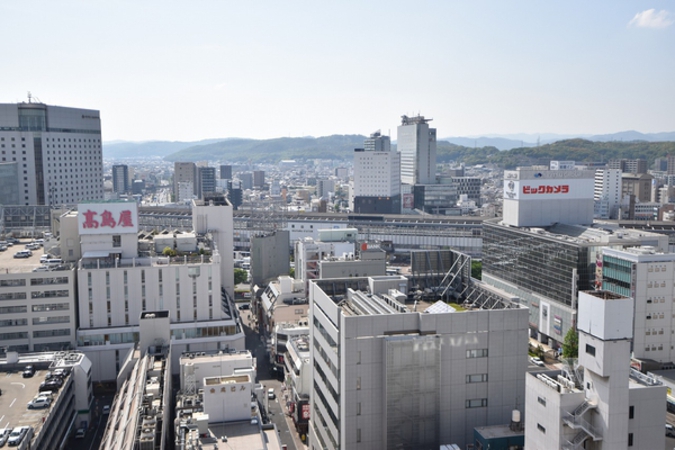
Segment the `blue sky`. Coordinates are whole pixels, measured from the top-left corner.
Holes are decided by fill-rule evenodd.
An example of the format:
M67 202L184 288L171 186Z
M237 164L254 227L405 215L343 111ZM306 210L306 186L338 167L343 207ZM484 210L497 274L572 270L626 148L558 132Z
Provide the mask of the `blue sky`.
M101 110L104 140L194 140L218 137L270 138L274 137L341 134L366 134L379 129L394 136L402 114L420 114L433 118L439 137L526 133L601 134L632 129L643 132L675 131L675 2L671 1L444 1L238 1L3 1L0 6L1 103L24 101L29 90L44 103Z

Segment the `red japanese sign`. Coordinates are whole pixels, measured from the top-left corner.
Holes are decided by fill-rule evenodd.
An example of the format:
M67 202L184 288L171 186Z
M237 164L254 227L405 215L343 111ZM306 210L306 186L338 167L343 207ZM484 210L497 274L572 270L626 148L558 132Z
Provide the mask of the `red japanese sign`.
M81 235L92 234L101 234L134 233L138 232L138 215L136 202L120 202L118 203L86 204L82 204L78 206L79 217L78 219L79 231Z
M100 215L100 219L95 218L99 213L89 210L83 212L85 219L83 223L83 228L90 228L109 227L114 229L116 226L123 227L133 227L134 225L132 219L130 210L122 210L117 220L115 219L110 211L104 210Z
M307 420L309 419L310 415L310 405L306 403L302 405L302 411L301 415L302 419Z
M569 193L569 185L557 185L553 186L549 185L542 185L540 186L523 186L523 194L565 194Z

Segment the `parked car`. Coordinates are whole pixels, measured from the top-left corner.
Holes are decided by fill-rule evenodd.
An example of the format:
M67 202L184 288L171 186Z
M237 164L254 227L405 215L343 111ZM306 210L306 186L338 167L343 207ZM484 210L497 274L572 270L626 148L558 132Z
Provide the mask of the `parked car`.
M48 396L39 396L28 402L27 407L29 409L38 409L47 408L51 405L52 399Z
M250 304L246 303L244 303L240 305L238 307L239 310L249 310L250 308Z
M0 447L3 447L7 441L12 430L12 428L8 426L4 428L0 428Z
M105 415L109 414L110 412L110 405L104 405L102 409L102 413Z
M41 264L42 263L47 260L55 258L54 256L47 253L48 254L45 254L41 255L40 260Z
M666 423L665 426L665 435L668 437L675 437L675 428L673 425Z
M35 368L31 365L28 366L27 365L22 374L23 378L29 378L34 376L35 372Z
M8 249L8 245L6 245L0 244L0 251L6 251Z
M23 426L19 427L15 427L10 434L8 438L7 442L9 446L19 446L23 440L32 428L29 426Z
M543 361L538 357L530 357L530 361L531 363L540 367L544 367L545 365Z
M58 391L62 385L63 384L61 380L57 378L55 378L50 380L42 382L39 387L39 391L41 392L48 391Z
M75 439L84 439L86 435L86 430L83 428L78 428L75 434Z
M273 388L269 388L268 391L268 399L272 400L276 398L275 392Z
M21 258L28 258L32 256L32 252L29 250L22 250L17 252L16 252L13 257L18 259Z

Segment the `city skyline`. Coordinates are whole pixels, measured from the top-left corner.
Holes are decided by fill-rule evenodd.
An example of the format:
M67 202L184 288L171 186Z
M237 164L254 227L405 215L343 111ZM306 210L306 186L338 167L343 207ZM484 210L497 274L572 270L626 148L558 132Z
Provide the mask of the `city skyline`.
M366 134L378 128L392 136L401 115L426 115L442 137L526 133L599 134L633 130L648 133L671 131L675 110L675 61L669 56L675 53L675 6L663 0L654 1L547 4L524 2L453 3L349 2L333 5L298 2L291 6L265 2L253 6L234 3L203 3L191 8L177 2L89 4L73 1L59 2L7 3L0 6L6 68L0 76L6 102L27 101L28 90L43 103L101 110L104 141L195 140L226 136L258 139L339 134ZM26 34L26 22L41 32Z

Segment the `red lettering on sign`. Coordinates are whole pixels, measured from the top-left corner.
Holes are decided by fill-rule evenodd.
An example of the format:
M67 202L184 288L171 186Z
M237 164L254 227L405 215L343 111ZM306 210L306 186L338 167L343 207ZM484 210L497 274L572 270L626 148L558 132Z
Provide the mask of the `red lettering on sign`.
M118 224L119 226L128 227L132 227L134 226L132 222L131 211L129 210L123 210L120 214L119 221L118 219Z
M107 227L113 229L117 227L132 227L134 226L132 218L131 210L122 210L117 221L115 219L112 212L105 210L101 213L100 212L100 220L95 219L99 214L98 212L88 210L82 213L84 217L84 221L82 225L84 229L96 229L100 227Z
M310 405L308 404L303 404L302 407L302 419L309 419L310 415Z
M523 186L522 190L524 194L557 194L561 193L564 194L569 193L569 185L559 185L555 186L547 185L540 186Z
M101 214L101 227L108 226L108 227L115 228L116 224L116 220L112 217L112 213L106 210Z
M98 214L94 211L88 210L87 211L83 213L85 217L85 220L83 224L83 228L97 228L100 226L99 225L98 221L94 220L94 216Z

